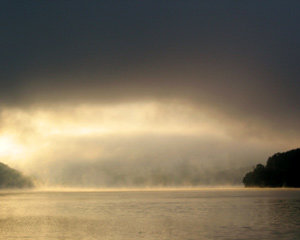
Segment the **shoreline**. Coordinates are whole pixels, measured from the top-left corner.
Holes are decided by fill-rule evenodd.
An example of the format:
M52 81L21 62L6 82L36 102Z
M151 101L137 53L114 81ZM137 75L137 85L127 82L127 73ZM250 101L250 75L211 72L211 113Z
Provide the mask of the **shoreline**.
M290 188L286 187L270 188L252 187L230 186L202 186L200 187L151 187L137 188L133 187L121 188L89 188L67 187L41 187L30 189L0 189L0 194L3 193L33 193L54 192L166 192L171 191L169 192L176 191L300 191L300 188Z

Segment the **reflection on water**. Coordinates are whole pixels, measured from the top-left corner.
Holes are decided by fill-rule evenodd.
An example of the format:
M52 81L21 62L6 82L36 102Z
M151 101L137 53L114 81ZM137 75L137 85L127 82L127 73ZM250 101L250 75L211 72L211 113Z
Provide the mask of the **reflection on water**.
M123 191L101 192L18 192L10 193L0 192L0 239L73 239L104 239L108 240L115 239L168 239L172 240L230 239L286 239L300 239L300 190L262 190L246 189L234 190L210 189L208 190L180 191Z

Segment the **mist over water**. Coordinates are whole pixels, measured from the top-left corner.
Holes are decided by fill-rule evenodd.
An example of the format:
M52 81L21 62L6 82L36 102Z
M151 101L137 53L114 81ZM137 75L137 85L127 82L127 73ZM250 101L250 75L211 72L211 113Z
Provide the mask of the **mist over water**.
M274 240L284 239L293 240L300 238L299 224L300 194L299 190L241 189L220 189L172 190L132 191L128 190L118 191L95 191L83 192L79 191L7 192L0 192L0 239L30 239L34 240L63 239L69 240L102 239L112 240L125 239L145 239L149 240L162 239L188 239L192 240L207 239L228 239L251 240L255 239Z
M87 187L160 185L165 186L240 184L243 175L258 163L263 161L276 151L283 150L292 145L287 141L277 142L267 133L256 136L246 124L240 124L217 113L212 113L206 109L198 109L187 103L175 101L163 102L125 103L112 105L102 105L60 106L56 109L49 108L7 109L2 111L2 125L0 139L0 161L5 163L35 178L38 184L47 185L58 185Z
M36 179L37 186L51 187L55 186L72 187L84 187L88 188L107 187L136 187L140 188L147 187L170 187L207 186L230 185L241 185L243 177L247 171L251 170L251 166L245 167L238 167L220 166L216 164L209 166L204 166L196 161L167 161L161 162L152 160L151 162L142 160L136 161L104 161L88 163L84 162L66 162L62 165L55 163L48 166L48 170L44 175L40 175Z
M0 78L0 187L30 187L32 179L36 187L33 191L14 190L0 191L0 240L18 239L47 240L53 239L70 240L118 240L122 239L171 240L298 240L300 216L299 189L239 189L244 175L251 170L247 183L257 183L257 175L261 186L266 186L266 178L287 175L280 166L272 172L263 166L271 155L300 147L300 73L299 69L300 49L299 13L300 1L195 1L143 1L139 0L91 1L74 0L70 1L1 1ZM275 186L288 186L283 177ZM288 168L297 176L296 164Z

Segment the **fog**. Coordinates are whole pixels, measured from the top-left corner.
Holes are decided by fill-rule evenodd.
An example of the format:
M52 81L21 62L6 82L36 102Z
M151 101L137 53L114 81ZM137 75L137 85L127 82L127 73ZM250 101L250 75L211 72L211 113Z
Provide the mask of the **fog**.
M158 186L226 184L239 184L244 173L258 163L264 162L271 154L299 147L300 138L299 51L300 35L298 29L300 3L292 1L252 2L220 1L216 3L193 1L146 1L84 2L80 1L64 2L7 2L0 9L1 20L4 26L1 30L0 115L0 161L18 169L34 178L39 185L86 186L92 187L121 186Z
M21 170L35 179L37 185L43 187L55 186L76 187L130 187L224 185L239 185L244 174L251 169L259 162L265 161L267 157L277 151L282 151L289 147L297 146L297 138L292 134L280 134L259 124L251 128L218 113L204 108L200 110L187 102L172 101L149 102L95 105L81 105L76 107L66 105L55 108L47 108L33 107L24 109L18 108L7 108L2 111L2 119L0 159L11 166ZM280 141L275 139L280 136Z

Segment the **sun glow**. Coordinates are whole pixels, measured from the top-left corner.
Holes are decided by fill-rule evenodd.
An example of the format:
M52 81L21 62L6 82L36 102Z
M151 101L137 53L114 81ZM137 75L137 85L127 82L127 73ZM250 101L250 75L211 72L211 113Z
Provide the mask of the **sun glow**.
M190 106L184 104L172 103L165 104L151 103L132 103L130 104L108 105L83 105L75 107L64 107L53 110L53 109L32 110L27 112L16 109L12 110L8 110L2 114L7 119L6 126L12 129L22 127L26 135L31 134L40 135L45 137L56 136L99 136L115 134L120 135L157 134L204 135L211 135L224 136L224 131L220 127L216 128L216 124L212 118L202 113L197 112Z
M102 151L103 146L110 143L102 139L114 139L116 141L121 138L132 139L146 136L167 137L176 136L199 137L207 138L208 137L227 138L226 130L219 125L216 119L207 114L203 111L201 112L187 104L175 102L160 103L154 102L142 102L136 103L101 105L62 106L55 108L43 108L17 109L9 108L2 110L2 130L0 133L0 158L6 162L25 162L34 159L45 161L46 158L56 158L59 154L64 155L64 158L77 158L94 159L108 155L107 151Z
M16 141L13 136L9 135L3 135L1 136L0 137L0 157L3 157L16 158L24 154L25 150L24 146Z

